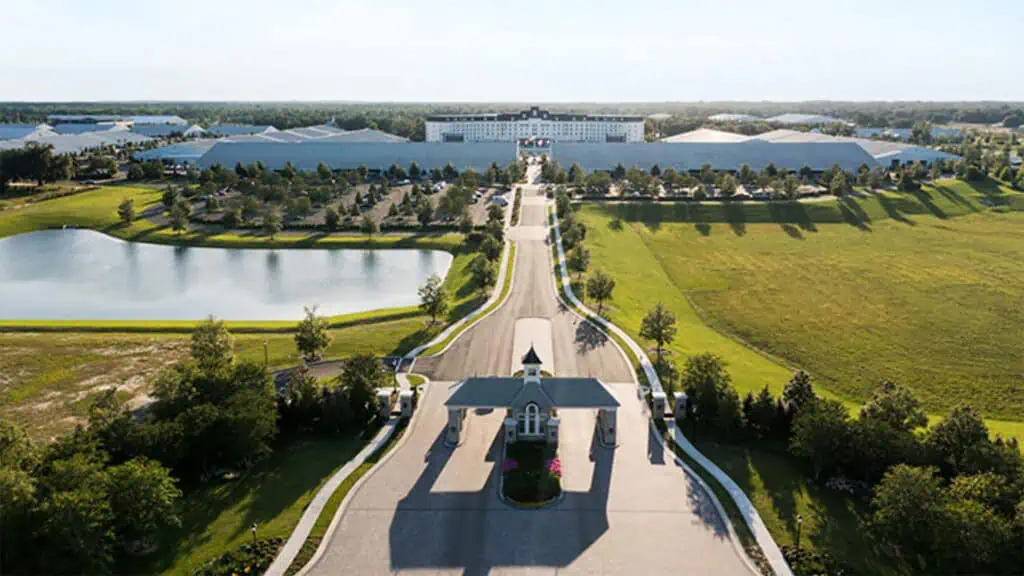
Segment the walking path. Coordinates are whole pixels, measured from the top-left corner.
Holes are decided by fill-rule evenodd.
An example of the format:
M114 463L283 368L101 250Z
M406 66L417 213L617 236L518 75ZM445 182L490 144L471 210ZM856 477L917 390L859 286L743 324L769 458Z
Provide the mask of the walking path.
M393 417L359 453L332 476L321 488L306 508L298 523L281 550L266 571L264 576L283 576L292 562L298 554L328 501L333 494L345 479L371 455L384 445L393 435L398 419Z
M676 442L683 450L721 483L735 503L769 563L777 576L794 576L781 551L752 503L740 487L723 471L695 447L676 426L674 433ZM653 391L664 391L653 365L642 348L626 333L585 306L574 294L569 276L556 213L553 209L552 214L561 280L564 292L575 306L603 328L614 333L626 344L639 360Z

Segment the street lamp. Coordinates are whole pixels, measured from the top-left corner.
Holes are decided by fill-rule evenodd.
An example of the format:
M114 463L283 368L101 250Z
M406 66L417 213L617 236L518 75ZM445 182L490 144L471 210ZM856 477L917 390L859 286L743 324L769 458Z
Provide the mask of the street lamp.
M797 550L801 549L800 548L800 536L803 519L801 514L798 514L796 518L796 535L795 542Z

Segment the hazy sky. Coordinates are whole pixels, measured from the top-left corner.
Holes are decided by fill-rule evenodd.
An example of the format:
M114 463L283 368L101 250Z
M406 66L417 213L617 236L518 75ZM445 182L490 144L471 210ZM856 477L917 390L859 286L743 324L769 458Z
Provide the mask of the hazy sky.
M617 0L496 1L479 0L0 0L0 100L295 100L520 101L867 100L1024 100L1024 0Z

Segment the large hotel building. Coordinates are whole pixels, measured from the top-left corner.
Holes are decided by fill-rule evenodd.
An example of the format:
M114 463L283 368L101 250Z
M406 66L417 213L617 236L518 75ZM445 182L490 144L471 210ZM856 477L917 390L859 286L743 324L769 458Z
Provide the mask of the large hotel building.
M534 107L527 110L516 113L459 114L429 116L425 121L426 142L515 142L533 139L561 142L644 142L644 120L642 116L615 115L600 115L577 113L554 113Z

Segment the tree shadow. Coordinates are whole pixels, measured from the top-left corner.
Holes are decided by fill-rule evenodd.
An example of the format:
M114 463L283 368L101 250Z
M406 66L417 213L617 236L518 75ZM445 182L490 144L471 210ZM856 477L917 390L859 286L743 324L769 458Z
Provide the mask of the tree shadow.
M901 213L893 200L885 194L880 193L875 196L882 208L890 218L899 222L912 226L916 226L916 222L908 218L903 214Z
M780 224L785 223L789 223L796 224L802 231L817 232L817 227L804 204L799 202L790 200L791 201L773 201L768 203L768 207L769 215L772 221Z
M746 232L746 220L745 207L740 203L729 201L725 201L723 207L725 217L733 232L737 236L744 236Z
M931 195L926 191L922 189L911 192L911 193L925 208L935 216L941 219L948 219L948 215L932 201Z
M871 231L869 224L871 219L855 199L846 196L839 199L838 203L844 222L863 231Z
M607 336L589 322L582 321L577 323L575 334L575 341L577 345L577 349L579 353L586 353L604 346L608 340Z
M786 234L792 238L797 239L803 240L804 238L802 233L799 228L791 224L787 223L780 223L780 227Z
M966 208L972 212L977 212L978 210L976 206L954 189L944 184L933 183L932 187L947 199L957 204Z

